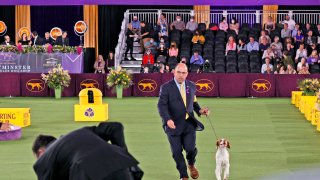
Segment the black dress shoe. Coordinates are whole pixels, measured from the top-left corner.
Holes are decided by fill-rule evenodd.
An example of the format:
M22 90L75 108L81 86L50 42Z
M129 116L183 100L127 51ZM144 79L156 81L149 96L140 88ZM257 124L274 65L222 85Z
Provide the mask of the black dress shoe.
M136 61L136 59L132 57L131 56L131 61Z
M124 61L128 61L130 60L126 57L125 56Z

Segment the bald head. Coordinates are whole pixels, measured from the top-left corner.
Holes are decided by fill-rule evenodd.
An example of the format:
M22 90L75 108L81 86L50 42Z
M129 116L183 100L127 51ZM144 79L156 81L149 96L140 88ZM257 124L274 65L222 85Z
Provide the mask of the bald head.
M181 84L185 81L188 74L188 69L187 65L183 63L180 63L176 65L174 73L174 77L176 81L180 84Z

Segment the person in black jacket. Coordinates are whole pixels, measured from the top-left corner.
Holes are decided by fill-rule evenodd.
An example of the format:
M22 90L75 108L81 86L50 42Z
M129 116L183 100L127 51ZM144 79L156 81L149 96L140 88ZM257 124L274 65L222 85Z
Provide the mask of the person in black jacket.
M32 34L32 38L31 42L32 40L32 45L38 46L43 45L43 41L41 37L38 35L37 31L33 31Z
M38 136L35 141L32 148L33 152L37 158L34 168L35 171L39 180L123 180L141 179L144 172L140 171L139 178L133 176L130 170L133 166L137 168L138 161L133 156L128 153L126 144L125 143L122 124L117 122L105 122L98 125L99 126L86 127L73 131L57 139L53 136L41 135ZM109 140L111 144L108 143Z
M46 45L50 44L53 45L54 44L54 40L50 37L50 33L49 32L45 32L45 38L43 40L43 44Z
M130 60L127 58L127 54L129 51L130 49L130 56L131 60L135 61L137 59L133 58L133 44L135 36L136 36L134 32L133 31L131 22L130 24L129 22L128 27L126 34L126 42L127 46L125 54L125 60Z
M62 35L57 37L56 42L55 40L55 45L65 46L69 46L69 38L67 36L67 31L63 31Z
M5 35L4 38L5 41L2 43L0 44L3 45L9 45L13 46L14 44L14 42L10 40L10 36L9 35Z

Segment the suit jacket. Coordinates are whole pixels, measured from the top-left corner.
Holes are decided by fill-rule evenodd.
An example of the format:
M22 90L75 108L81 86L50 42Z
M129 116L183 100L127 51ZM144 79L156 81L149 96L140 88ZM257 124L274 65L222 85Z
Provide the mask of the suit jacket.
M63 36L59 36L56 38L55 45L65 46L69 46L69 39L67 36L64 40L64 42L63 44L62 37Z
M50 37L48 39L44 38L43 41L44 46L45 44L49 44L53 45L54 44L54 40Z
M32 41L32 45L35 45L40 46L38 45L43 45L43 39L39 36L37 36L36 40L34 43L34 38L30 41Z
M107 143L106 138L104 133L107 129L102 122L98 127L85 127L74 131L61 137L48 147L43 155L38 159L34 165L34 169L39 180L89 180L87 179L101 180L116 171L134 166L139 163L127 152L125 148Z
M14 42L10 41L9 44L10 45L15 45ZM0 44L2 45L7 45L5 41Z
M166 133L172 135L180 135L183 131L186 122L190 120L195 127L195 130L202 131L204 128L203 124L196 119L193 111L195 111L199 117L200 115L200 107L198 103L194 101L194 99L196 92L196 87L194 83L190 81L186 80L185 82L186 86L186 92L187 104L185 108L185 106L179 90L174 80L171 80L161 86L158 104L158 110L160 115L162 119L163 127ZM175 122L176 129L171 129L167 126L167 122L170 118ZM185 120L186 112L189 116L188 120Z

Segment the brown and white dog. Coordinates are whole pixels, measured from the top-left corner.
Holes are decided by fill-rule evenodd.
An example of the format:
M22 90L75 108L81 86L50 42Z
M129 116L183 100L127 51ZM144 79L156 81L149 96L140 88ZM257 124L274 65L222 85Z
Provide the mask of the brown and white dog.
M229 153L227 149L228 147L230 150L230 142L225 139L219 139L216 143L217 148L216 157L216 168L215 172L217 180L221 180L221 176L223 171L223 180L227 180L227 179L229 176L229 170L230 166L229 157Z

